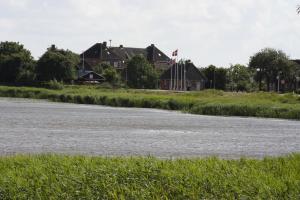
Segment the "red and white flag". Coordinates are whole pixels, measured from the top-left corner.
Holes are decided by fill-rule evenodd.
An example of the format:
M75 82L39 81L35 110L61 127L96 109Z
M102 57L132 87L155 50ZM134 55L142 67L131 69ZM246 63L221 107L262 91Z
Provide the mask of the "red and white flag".
M179 49L175 50L172 54L173 58L174 57L178 56L178 50Z

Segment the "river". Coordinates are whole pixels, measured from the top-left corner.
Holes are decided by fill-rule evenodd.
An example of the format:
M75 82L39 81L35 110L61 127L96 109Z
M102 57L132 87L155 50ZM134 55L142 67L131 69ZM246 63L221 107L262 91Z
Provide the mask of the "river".
M48 153L93 155L112 156L154 156L164 158L193 157L218 156L224 158L239 158L244 156L256 158L261 158L265 156L275 156L288 154L294 152L300 152L300 122L290 120L251 118L206 116L186 114L178 112L150 109L128 108L115 108L102 106L59 103L37 100L22 99L0 98L0 155Z

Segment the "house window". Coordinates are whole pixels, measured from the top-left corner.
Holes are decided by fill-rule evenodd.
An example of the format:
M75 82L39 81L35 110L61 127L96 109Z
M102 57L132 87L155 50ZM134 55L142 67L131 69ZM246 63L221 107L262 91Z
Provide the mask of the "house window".
M93 74L90 74L89 77L89 79L93 79Z
M119 65L119 63L118 62L114 62L114 66L116 69Z

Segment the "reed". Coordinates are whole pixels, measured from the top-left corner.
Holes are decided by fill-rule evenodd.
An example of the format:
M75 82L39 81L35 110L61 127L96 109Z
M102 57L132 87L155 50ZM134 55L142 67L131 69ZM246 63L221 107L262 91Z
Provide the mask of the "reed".
M65 86L59 90L48 89L44 88L24 87L18 87L0 86L0 96L5 97L36 98L34 99L48 99L52 101L72 103L86 104L105 105L119 107L129 107L154 108L172 110L177 110L195 114L207 115L238 116L263 117L267 118L300 119L300 96L292 94L286 94L266 93L262 92L258 93L235 93L219 91L209 90L198 92L193 92L179 93L166 91L144 90L118 89L108 89L92 86Z
M222 160L217 158L162 160L150 157L144 158L113 158L78 156L46 155L37 155L31 156L20 155L5 157L0 157L0 199L120 199L299 199L300 193L300 154L294 154L288 156L276 158L266 158L261 160L247 159L243 158L239 160Z

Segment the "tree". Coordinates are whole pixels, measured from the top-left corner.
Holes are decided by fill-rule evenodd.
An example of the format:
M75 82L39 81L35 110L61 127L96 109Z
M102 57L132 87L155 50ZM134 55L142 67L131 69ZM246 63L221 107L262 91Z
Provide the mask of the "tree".
M38 61L37 64L36 71L37 75L37 79L41 81L48 81L56 79L56 80L61 81L67 81L74 80L76 77L76 67L78 66L79 62L79 56L76 54L68 50L58 49L54 46L51 46L53 47L47 49L47 50Z
M209 66L203 69L202 70L206 77L207 77L208 81L206 84L206 88L217 89L221 90L225 90L226 88L226 78L227 70L224 68L217 68L216 66L212 65Z
M23 82L30 81L34 80L35 75L34 74L34 61L29 50L25 49L23 45L19 43L5 41L7 42L1 42L0 45L0 82Z
M118 72L113 67L109 67L107 68L103 71L103 75L107 82L111 83L112 84L117 84L120 80L120 76Z
M114 68L110 65L105 63L99 63L99 64L92 66L92 70L97 73L100 74L102 74L104 71L105 70L109 68Z
M243 91L247 91L250 90L250 86L251 74L250 69L243 65L237 64L235 65L231 65L231 66L228 70L227 74L228 86L227 86L229 90Z
M153 66L147 61L145 57L141 56L135 56L128 62L127 67L127 83L129 87L136 88L145 88L150 89L155 88L158 80L158 75Z
M283 51L270 48L265 48L260 51L250 58L250 60L249 67L255 70L256 71L256 75L255 79L259 82L259 89L262 90L262 82L265 81L267 91L270 91L271 87L271 85L274 89L277 83L278 85L278 76L280 76L284 75L285 77L289 76L290 73L291 75L292 66L291 62L290 62L288 57Z

